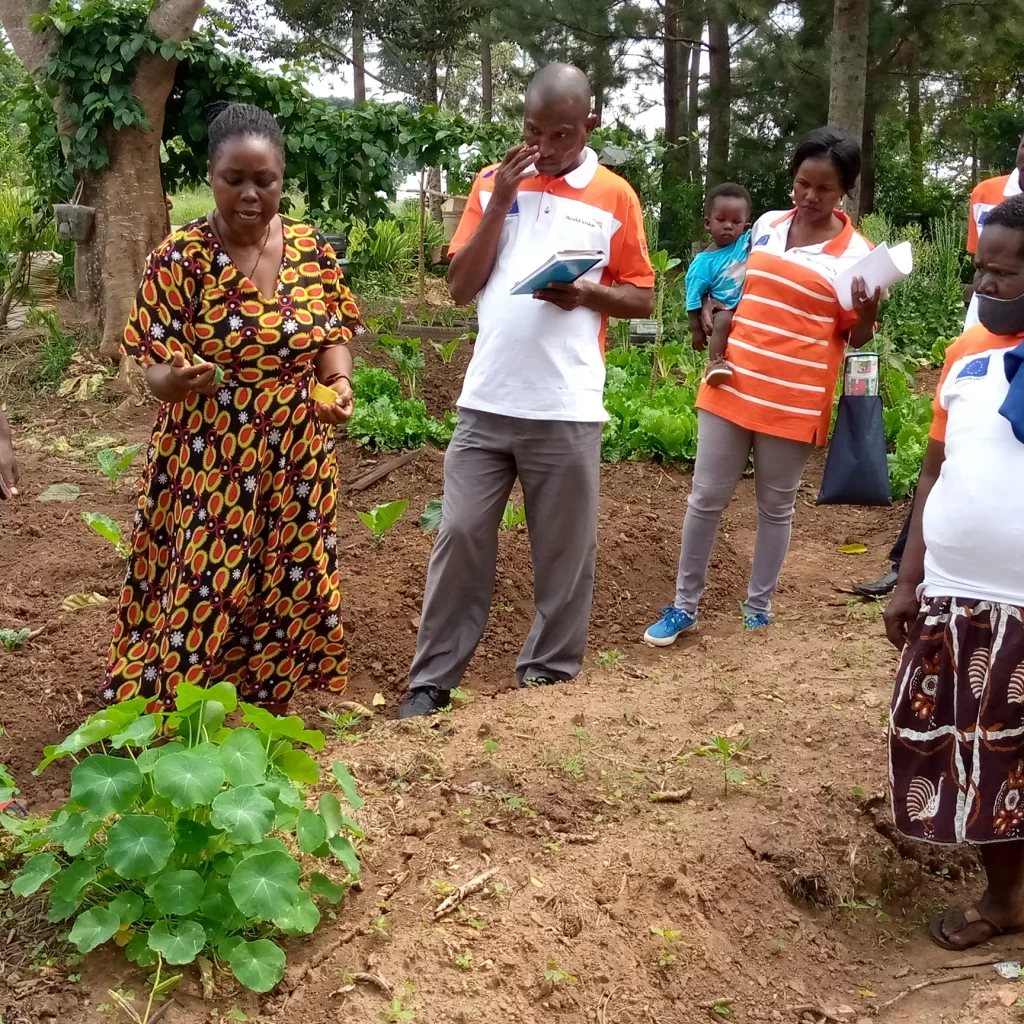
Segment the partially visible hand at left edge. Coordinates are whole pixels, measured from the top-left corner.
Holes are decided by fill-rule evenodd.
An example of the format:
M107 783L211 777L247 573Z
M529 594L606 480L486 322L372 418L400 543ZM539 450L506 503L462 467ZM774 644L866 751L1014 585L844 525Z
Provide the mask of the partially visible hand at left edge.
M567 311L571 311L581 307L586 307L593 292L593 282L584 278L580 278L571 283L557 282L550 282L547 287L534 292L532 298L552 303L561 309Z

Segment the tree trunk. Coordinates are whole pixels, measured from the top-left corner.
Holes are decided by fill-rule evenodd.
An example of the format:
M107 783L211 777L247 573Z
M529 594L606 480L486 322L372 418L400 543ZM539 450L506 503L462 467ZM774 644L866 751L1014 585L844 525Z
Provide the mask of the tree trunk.
M834 0L829 107L829 123L847 131L859 144L863 145L864 116L867 69L867 52L870 0ZM848 209L855 218L859 209L859 182L851 192L848 199Z
M709 93L708 112L709 120L707 182L709 188L726 180L729 175L729 160L731 105L731 60L728 22L716 11L709 11L708 20L709 60Z
M909 161L915 195L920 195L924 188L924 171L923 134L921 111L921 82L917 57L916 40L909 62L907 82L907 131L909 150Z
M866 104L863 131L862 166L858 204L856 211L858 220L874 211L876 184L876 147L877 143L876 134L877 113L879 104L874 89L869 89Z
M166 101L173 84L176 62L164 60L158 53L140 55L136 60L133 90L153 128L148 133L132 128L103 132L110 158L108 169L84 175L81 202L96 209L93 229L88 241L77 243L75 269L77 298L82 311L101 338L101 355L115 359L146 258L170 230L160 173L160 148ZM31 8L11 0L0 0L0 19L20 58L37 79L60 41L55 38L33 35L27 27ZM180 42L189 36L203 6L203 0L161 0L149 14L148 27L162 40ZM59 97L54 106L59 111Z
M686 88L688 68L688 48L678 40L680 33L678 0L665 0L663 51L664 64L663 95L665 111L665 150L662 169L662 202L658 241L659 247L677 253L682 245L679 203L680 186L689 178L687 146L688 109L686 102Z
M493 108L493 78L491 32L491 15L488 11L482 19L480 29L481 94L481 115L483 120L488 121L492 120Z
M690 46L688 93L688 116L687 120L690 138L689 149L690 180L698 185L702 183L701 149L697 137L699 130L699 106L700 66L702 51L701 41L703 33L703 20L699 18L687 26L690 38L695 41Z
M363 11L358 5L352 10L352 25L351 29L352 39L353 85L353 100L358 104L366 101L365 46L365 37Z

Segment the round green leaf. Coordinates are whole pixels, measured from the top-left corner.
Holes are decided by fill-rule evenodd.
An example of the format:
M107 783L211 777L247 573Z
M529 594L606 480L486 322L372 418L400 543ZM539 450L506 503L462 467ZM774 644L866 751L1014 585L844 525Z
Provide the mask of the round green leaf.
M125 954L128 960L145 969L157 963L157 955L149 946L147 933L141 932L133 937L125 948Z
M298 899L289 911L275 919L274 923L280 930L291 937L312 933L320 921L320 913L308 892L302 891Z
M80 859L74 861L58 875L53 886L52 895L55 901L66 902L77 905L81 898L82 890L95 879L96 873L95 867L89 860Z
M202 877L196 872L189 869L161 873L146 891L160 912L167 915L186 916L192 913L199 907L204 891L204 883Z
M146 748L137 756L136 763L142 773L147 774L153 772L157 763L164 758L184 749L181 743L173 741L163 745Z
M69 813L62 811L48 828L44 830L44 834L55 844L62 846L67 854L72 857L76 857L81 854L99 826L86 821L84 815L78 812Z
M143 878L162 870L166 865L175 845L167 824L156 815L129 815L120 819L107 833L106 862L120 877L131 879Z
M118 750L127 745L139 747L144 747L155 737L158 726L158 718L153 715L146 715L135 720L123 731L111 736L111 746Z
M274 764L290 779L296 782L315 784L320 779L320 769L316 760L301 750L292 747L282 751L274 757Z
M259 843L249 847L242 851L239 859L242 859L262 853L273 852L281 852L291 856L290 852L286 844L281 840L275 837L268 836Z
M183 920L174 922L160 921L153 925L148 934L148 944L151 949L162 955L164 960L171 965L178 965L192 963L206 945L206 933L202 926L191 920Z
M233 787L256 783L264 778L267 765L267 754L264 746L255 730L240 728L232 731L219 748L221 763L228 780Z
M219 792L224 783L224 773L219 763L192 751L180 751L167 756L158 761L153 773L155 790L159 795L168 799L177 807L183 809L209 804Z
M331 850L353 877L358 878L360 873L360 864L358 856L350 840L346 837L334 836L329 839L329 846Z
M203 702L216 702L221 704L227 712L235 711L238 705L237 692L232 683L220 682L212 686L204 688L187 683L180 683L175 690L175 705L178 710L185 710L195 704Z
M226 830L232 842L242 845L257 844L273 826L275 811L273 802L258 791L256 786L246 785L223 791L212 801L211 820L215 828Z
M77 918L69 936L70 940L82 954L88 953L112 938L120 927L121 923L118 914L104 907L95 906L85 911Z
M188 855L197 854L205 848L213 832L209 827L205 825L188 818L181 818L176 825L176 849Z
M311 854L322 846L327 838L327 830L322 818L311 809L304 809L299 812L296 829L297 836L300 849L304 854Z
M240 927L244 922L244 917L235 905L230 893L227 880L219 878L211 878L206 883L203 896L198 909L202 915L229 930L236 927Z
M266 852L244 859L236 867L229 880L229 891L236 905L247 917L271 920L287 913L299 896L298 882L300 871L299 864L283 852Z
M71 771L71 799L99 818L113 814L124 814L130 809L141 790L143 782L141 772L130 759L94 753L82 761Z
M117 914L121 925L127 925L133 923L143 915L144 902L140 896L132 892L124 892L109 904L109 910Z
M310 876L309 889L312 894L324 897L330 904L337 904L344 896L344 888L333 881L322 873L316 872Z
M328 836L336 836L343 826L344 817L341 811L340 803L334 794L326 793L321 796L319 803L320 814L323 819L327 829Z
M57 875L61 869L59 862L52 854L42 853L29 858L11 885L11 890L14 895L20 897L26 897L36 892L50 879Z
M268 992L283 978L286 962L285 954L276 944L267 939L259 939L253 942L238 941L231 946L228 960L235 976L242 985L256 992Z

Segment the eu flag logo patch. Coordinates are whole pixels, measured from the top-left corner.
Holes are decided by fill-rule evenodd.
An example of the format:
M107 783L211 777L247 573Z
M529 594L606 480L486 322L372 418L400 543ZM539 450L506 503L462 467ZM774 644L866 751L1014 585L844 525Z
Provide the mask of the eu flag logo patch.
M986 377L989 369L991 356L986 355L971 360L963 366L957 375L957 380L970 379L980 379Z
M767 245L770 239L769 234L764 234L755 241L754 246L762 246Z

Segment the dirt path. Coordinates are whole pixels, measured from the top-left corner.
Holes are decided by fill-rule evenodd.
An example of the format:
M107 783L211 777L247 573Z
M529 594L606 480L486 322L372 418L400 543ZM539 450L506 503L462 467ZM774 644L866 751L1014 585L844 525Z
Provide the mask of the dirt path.
M251 1020L473 1022L591 1021L643 1024L709 1020L820 1022L810 1005L854 1021L908 987L948 973L961 958L931 946L922 930L929 913L977 892L974 858L908 848L903 858L885 836L886 811L873 798L884 787L886 710L896 657L882 638L877 606L852 603L842 587L882 570L903 510L818 509L812 504L822 464L816 459L804 488L773 630L751 635L740 630L738 609L754 533L752 487L747 480L726 516L699 634L668 652L647 651L635 638L671 592L688 476L656 465L606 466L603 477L599 567L590 659L579 682L540 691L509 691L516 652L529 625L531 593L527 534L504 533L492 622L466 682L473 699L451 715L403 726L389 719L404 686L431 539L415 525L424 504L441 493L441 458L428 453L340 510L339 529L354 672L350 696L368 703L380 691L388 703L366 733L330 741L323 757L347 760L367 797L363 887L311 940L289 942L289 961L297 969L350 935L289 997L226 992L217 1000L218 1020L239 1008ZM18 654L0 654L0 757L18 774L30 806L41 810L62 796L66 781L54 768L39 780L28 775L42 751L94 707L111 627L112 606L72 613L59 610L64 596L85 590L117 598L122 563L78 518L81 511L101 511L127 522L134 502L131 482L115 493L92 471L90 445L145 439L151 410L96 408L22 426L24 500L0 507L0 626L46 628ZM142 988L142 981L115 952L92 955L75 984L32 951L0 984L3 1024L59 1019L72 1024L115 1019L100 1009L109 987ZM1001 981L988 965L974 968L977 977L916 992L881 1014L881 1020L1016 1020L1017 983ZM381 551L374 550L354 511L403 496L411 508ZM692 752L717 736L749 744L736 761L745 778L726 788L722 766ZM194 978L186 977L164 1024L196 1024L213 1019ZM488 867L497 869L488 889L439 922L431 913L447 892ZM71 505L34 500L53 482L77 482L86 494ZM22 910L6 932L7 954L35 939ZM342 479L352 480L376 461L344 445ZM386 980L398 1005L371 983L349 981L360 972ZM865 556L841 556L837 546L856 539L870 546ZM993 951L1017 960L1023 943L1008 938ZM654 802L650 793L689 790L682 802ZM312 725L321 702L310 694L300 704Z

